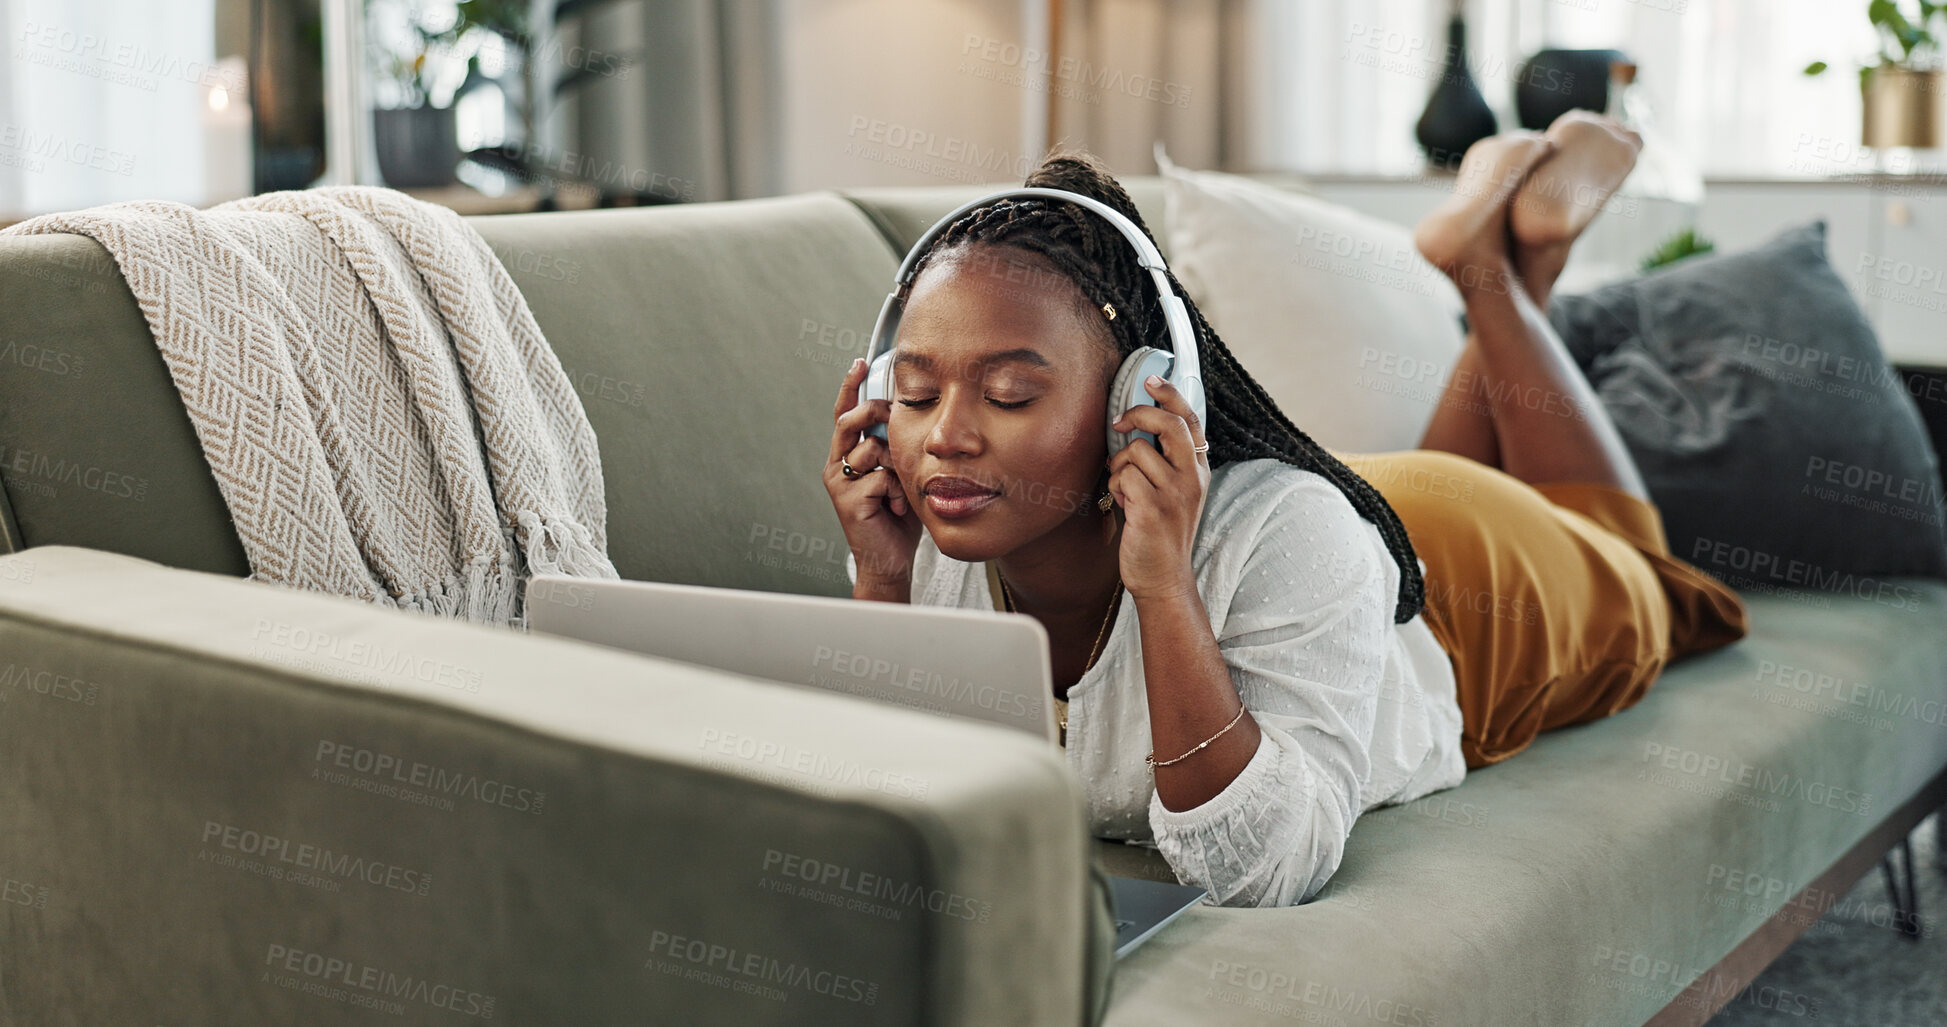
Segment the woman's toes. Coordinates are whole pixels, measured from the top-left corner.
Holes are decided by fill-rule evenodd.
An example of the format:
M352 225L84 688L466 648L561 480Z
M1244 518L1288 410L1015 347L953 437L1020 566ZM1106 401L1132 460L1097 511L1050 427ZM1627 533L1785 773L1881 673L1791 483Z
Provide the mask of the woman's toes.
M1532 168L1538 164L1556 143L1547 136L1533 131L1519 130L1499 134L1479 141L1469 148L1456 174L1455 193L1502 200L1517 188Z
M1510 132L1483 139L1472 146L1463 159L1450 197L1420 221L1415 230L1415 246L1434 265L1448 271L1472 258L1505 254L1507 223L1505 208L1518 187L1555 144L1537 132Z
M1514 196L1509 222L1517 244L1543 248L1572 242L1596 216L1632 170L1641 147L1640 135L1613 119L1590 111L1572 110L1558 117L1546 134L1556 144L1554 153L1536 167Z

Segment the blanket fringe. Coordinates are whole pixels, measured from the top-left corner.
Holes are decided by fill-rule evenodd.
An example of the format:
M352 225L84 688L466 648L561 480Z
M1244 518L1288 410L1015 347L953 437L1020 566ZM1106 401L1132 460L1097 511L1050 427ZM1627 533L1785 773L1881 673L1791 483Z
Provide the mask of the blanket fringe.
M546 519L530 510L515 511L514 518L519 527L519 550L526 558L525 575L550 574L600 578L618 578L619 574L602 548L591 539L585 526L572 520Z
M516 616L521 590L521 578L510 563L498 566L491 560L470 561L460 572L441 581L422 586L422 590L400 595L393 604L400 609L485 623L509 623Z

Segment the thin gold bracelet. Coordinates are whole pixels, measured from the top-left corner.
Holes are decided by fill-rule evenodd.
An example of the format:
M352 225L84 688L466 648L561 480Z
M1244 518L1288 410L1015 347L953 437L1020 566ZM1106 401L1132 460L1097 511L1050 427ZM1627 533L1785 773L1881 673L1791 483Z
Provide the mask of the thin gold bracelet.
M1156 767L1173 765L1195 754L1215 741L1237 725L1247 711L1241 702L1238 713L1229 724L1212 736L1183 754L1168 760L1162 761L1155 760L1153 751L1146 756L1146 763L1151 773Z

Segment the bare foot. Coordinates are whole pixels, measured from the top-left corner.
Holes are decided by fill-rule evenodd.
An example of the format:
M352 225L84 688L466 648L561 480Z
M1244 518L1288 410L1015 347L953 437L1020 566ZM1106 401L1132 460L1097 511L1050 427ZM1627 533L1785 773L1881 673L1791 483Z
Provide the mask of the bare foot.
M1554 144L1540 133L1516 130L1478 141L1469 149L1460 166L1451 197L1419 221L1414 233L1415 246L1430 262L1452 276L1461 273L1469 264L1505 264L1508 245L1508 203L1532 169L1550 153Z
M1635 165L1642 137L1612 118L1580 109L1566 112L1553 122L1545 135L1556 144L1553 154L1536 166L1514 196L1509 216L1516 264L1539 304L1545 305L1547 294L1566 262L1570 246L1601 210Z

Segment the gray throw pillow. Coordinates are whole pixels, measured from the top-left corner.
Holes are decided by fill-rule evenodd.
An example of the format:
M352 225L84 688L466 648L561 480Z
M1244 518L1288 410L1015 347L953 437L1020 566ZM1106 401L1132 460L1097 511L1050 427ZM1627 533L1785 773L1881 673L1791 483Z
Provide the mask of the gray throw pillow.
M1549 318L1594 386L1632 453L1661 512L1673 554L1740 589L1801 588L1850 591L1868 597L1885 590L1871 575L1947 576L1947 547L1938 463L1912 398L1884 357L1873 328L1826 256L1825 224L1819 221L1785 231L1758 247L1733 254L1694 257L1638 278L1552 301Z

